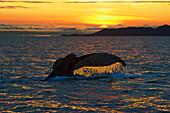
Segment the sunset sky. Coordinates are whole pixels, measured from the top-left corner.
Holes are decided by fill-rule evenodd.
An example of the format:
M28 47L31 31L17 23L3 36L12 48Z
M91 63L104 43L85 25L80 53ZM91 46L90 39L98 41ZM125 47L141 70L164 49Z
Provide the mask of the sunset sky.
M83 29L90 30L97 30L97 28L113 27L134 26L157 26L165 24L170 24L170 0L0 0L0 30L26 30L30 29L35 30L50 30L59 30L63 29L74 30L79 30Z

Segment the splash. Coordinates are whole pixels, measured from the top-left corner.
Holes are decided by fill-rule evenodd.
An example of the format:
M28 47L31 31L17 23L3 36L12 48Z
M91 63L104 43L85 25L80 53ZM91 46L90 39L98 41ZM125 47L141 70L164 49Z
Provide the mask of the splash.
M124 71L125 75L130 75L130 73L129 73L127 68L125 67L124 66Z
M165 77L165 75L156 74L152 75L148 75L134 74L130 74L128 71L127 67L122 67L124 66L120 63L116 63L108 66L87 66L74 70L73 74L75 75L71 77L61 76L51 77L53 78L48 79L48 81L53 81L70 80L89 80L93 79L113 77L122 78L128 78L145 77ZM40 81L46 79L43 77L44 78L39 77L41 78L34 77L33 80L36 81Z
M117 63L107 66L87 66L74 70L73 74L75 75L79 75L92 76L100 75L103 76L111 75L119 73L123 73L124 74L128 73L127 69L123 67L121 63Z

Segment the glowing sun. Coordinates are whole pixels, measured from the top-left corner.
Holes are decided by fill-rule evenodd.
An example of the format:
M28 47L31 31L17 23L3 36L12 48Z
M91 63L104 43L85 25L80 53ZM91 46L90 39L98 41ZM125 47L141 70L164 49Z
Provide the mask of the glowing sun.
M99 26L99 28L108 28L108 26L106 25L103 25Z

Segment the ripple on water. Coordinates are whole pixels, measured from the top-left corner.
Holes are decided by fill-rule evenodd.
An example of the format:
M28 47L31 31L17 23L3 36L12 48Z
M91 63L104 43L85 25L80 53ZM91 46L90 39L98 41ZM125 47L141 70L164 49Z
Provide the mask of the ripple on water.
M170 72L169 67L169 37L48 37L44 38L32 37L9 37L1 37L0 45L2 50L0 58L1 67L0 70L0 102L1 106L0 111L3 112L77 112L108 112L112 113L121 112L126 113L139 112L151 112L155 113L170 112L169 103L170 98L169 89ZM52 70L52 65L56 59L63 57L70 53L75 53L79 56L95 52L105 52L117 55L127 63L127 68L130 74L125 74L115 73L111 76L105 74L106 77L96 77L96 79L78 79L51 81L41 82L43 81L33 81L32 78L37 77L44 78L48 76ZM83 73L89 74L88 71ZM95 75L97 71L93 71ZM109 72L109 69L105 70Z

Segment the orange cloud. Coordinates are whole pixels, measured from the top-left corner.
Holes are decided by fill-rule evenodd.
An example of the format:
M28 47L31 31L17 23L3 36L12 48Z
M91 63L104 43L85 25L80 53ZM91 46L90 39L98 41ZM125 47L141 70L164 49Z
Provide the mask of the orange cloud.
M69 1L67 2L63 2L66 3L170 3L170 1Z
M83 18L82 19L84 24L100 25L114 25L121 24L123 21L128 20L141 20L139 21L144 20L151 20L153 19L144 17L130 16L120 16L106 15L98 14L94 14L92 15L86 16Z

